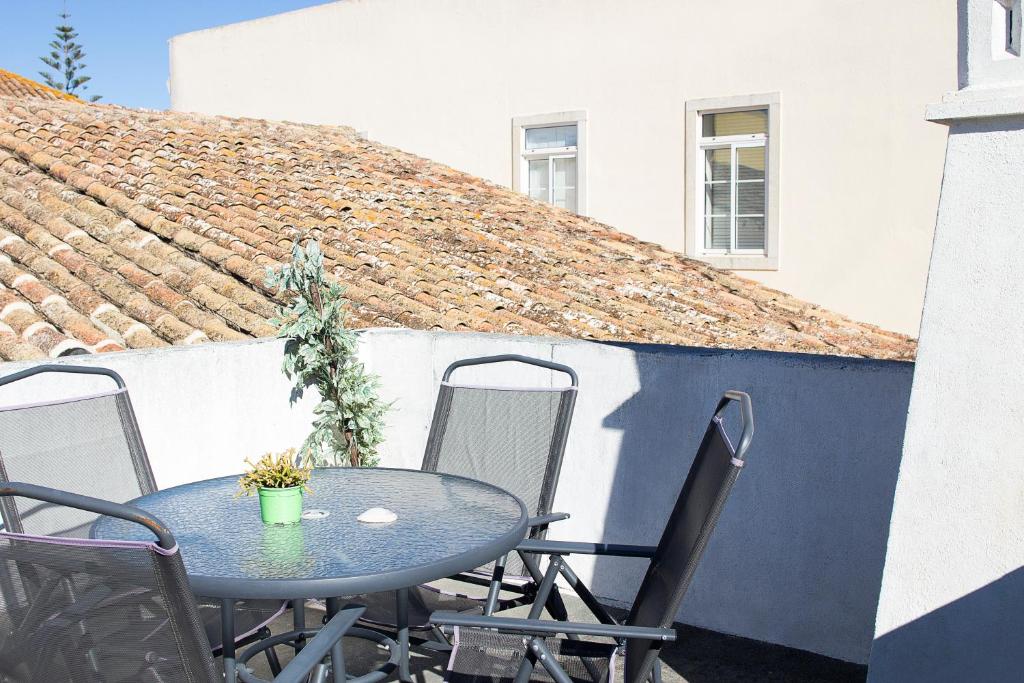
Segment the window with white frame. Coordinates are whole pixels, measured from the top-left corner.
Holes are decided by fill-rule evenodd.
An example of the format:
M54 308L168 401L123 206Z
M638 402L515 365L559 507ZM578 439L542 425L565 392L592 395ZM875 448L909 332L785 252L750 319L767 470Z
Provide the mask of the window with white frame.
M567 125L525 127L523 132L522 167L525 174L524 188L529 197L575 212L577 211L577 190L578 126L574 123Z
M586 206L586 149L586 113L581 110L513 118L513 188L533 198L584 215Z
M700 160L703 166L703 251L708 254L764 254L766 238L767 199L766 186L768 146L768 109L749 110L701 114Z
M686 145L685 248L688 255L724 269L749 270L778 270L780 261L780 126L781 94L776 92L690 100L686 102Z

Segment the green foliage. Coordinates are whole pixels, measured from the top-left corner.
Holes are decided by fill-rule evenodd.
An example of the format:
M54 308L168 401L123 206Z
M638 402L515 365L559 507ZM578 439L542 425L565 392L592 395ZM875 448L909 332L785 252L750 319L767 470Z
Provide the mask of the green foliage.
M378 395L378 377L368 373L357 358L357 335L345 327L345 302L342 287L325 275L322 254L317 243L311 240L305 250L298 242L293 246L292 261L276 272L268 271L266 286L279 290L286 302L280 307L273 323L279 325L279 336L288 339L282 368L287 377L296 381L293 401L308 386L316 387L322 400L314 410L313 430L301 446L302 462L316 466L373 466L377 464L377 447L383 440L383 419L390 406L382 402Z
M255 463L247 458L245 462L251 469L239 479L240 495L252 495L260 489L302 487L304 491L311 492L307 485L311 475L311 468L295 466L295 449L289 449L277 455L266 453Z
M82 74L86 66L82 61L86 56L82 46L74 41L78 34L70 24L70 15L65 11L58 15L62 21L55 29L56 39L48 44L51 49L50 54L39 58L55 73L47 71L38 72L49 87L74 95L78 89L88 90L87 83L92 77ZM102 99L100 95L93 95L88 99L92 102Z

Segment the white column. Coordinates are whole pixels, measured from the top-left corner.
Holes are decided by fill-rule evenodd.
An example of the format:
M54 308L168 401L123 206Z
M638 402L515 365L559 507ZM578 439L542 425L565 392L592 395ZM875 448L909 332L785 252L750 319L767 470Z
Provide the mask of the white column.
M987 681L1024 680L1024 60L1020 56L1021 0L960 0L960 89L928 109L928 119L950 126L947 152L903 454L893 511L869 671L870 681Z

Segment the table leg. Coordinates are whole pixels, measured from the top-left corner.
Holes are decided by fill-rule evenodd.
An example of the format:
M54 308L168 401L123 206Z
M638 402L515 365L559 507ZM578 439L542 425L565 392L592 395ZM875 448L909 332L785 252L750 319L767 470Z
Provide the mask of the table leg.
M222 659L226 683L236 683L237 679L236 662L234 615L235 599L223 599L221 603L222 638Z
M408 609L409 605L409 592L407 588L396 590L396 611L397 633L400 653L399 662L399 680L403 683L411 683L409 641Z
M345 683L347 679L342 646L342 641L332 645L331 651L332 681L335 683ZM339 598L327 598L325 602L326 604L326 617L328 621L339 612L340 602Z

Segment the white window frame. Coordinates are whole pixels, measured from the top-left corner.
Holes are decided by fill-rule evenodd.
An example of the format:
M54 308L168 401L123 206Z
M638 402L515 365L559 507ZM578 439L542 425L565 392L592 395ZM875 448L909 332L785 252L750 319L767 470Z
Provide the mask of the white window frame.
M685 216L685 249L688 256L704 261L716 267L733 270L778 270L780 261L780 181L779 166L781 97L778 92L754 95L690 100L686 102L686 152L685 174L687 181ZM715 147L731 149L731 190L734 196L737 182L735 156L737 148L762 146L766 148L765 209L765 246L763 250L716 250L705 247L705 223L704 150ZM768 134L725 136L705 139L702 134L702 115L748 110L766 109L768 117ZM735 214L732 215L731 240L735 239ZM733 195L731 206L737 205Z
M569 111L546 114L514 117L512 121L512 154L513 158L512 179L513 191L528 193L529 183L528 177L529 167L528 160L542 159L547 158L552 165L555 158L576 158L576 214L586 216L586 144L587 136L585 111ZM575 124L577 128L577 147L555 148L547 148L536 150L526 150L525 141L525 130L531 128L550 127ZM549 182L549 204L552 198L553 182ZM549 166L549 179L554 177Z

